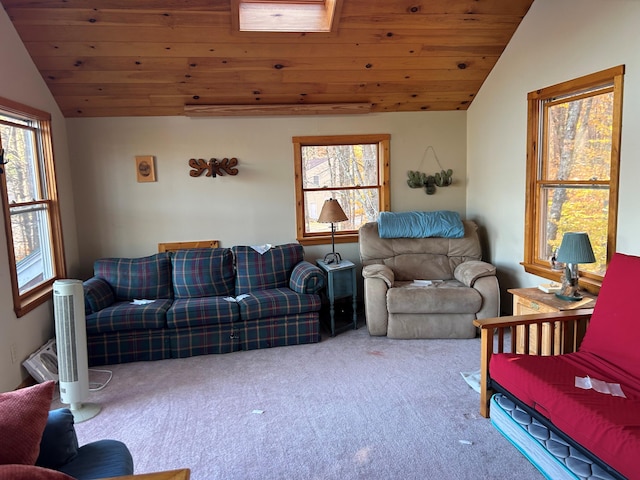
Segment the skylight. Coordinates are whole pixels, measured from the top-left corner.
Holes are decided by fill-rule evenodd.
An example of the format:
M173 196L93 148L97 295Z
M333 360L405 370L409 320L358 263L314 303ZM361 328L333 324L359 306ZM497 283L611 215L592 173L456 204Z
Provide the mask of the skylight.
M336 4L341 3L341 0L234 0L235 12L237 14L239 31L270 32L331 32L336 10Z

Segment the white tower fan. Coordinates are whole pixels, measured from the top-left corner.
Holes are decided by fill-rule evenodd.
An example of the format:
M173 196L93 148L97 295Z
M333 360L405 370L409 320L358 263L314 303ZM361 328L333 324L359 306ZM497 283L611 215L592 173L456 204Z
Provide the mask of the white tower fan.
M80 280L64 279L54 281L53 288L54 312L57 350L60 397L61 402L68 405L74 417L74 421L78 423L92 418L100 412L100 406L89 403L82 403L87 399L89 392L88 357L87 349L86 328L83 285Z

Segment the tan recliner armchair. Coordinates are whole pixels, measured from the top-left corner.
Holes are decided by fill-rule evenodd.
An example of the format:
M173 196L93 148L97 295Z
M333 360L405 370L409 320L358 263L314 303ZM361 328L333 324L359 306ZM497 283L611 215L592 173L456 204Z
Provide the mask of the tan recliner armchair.
M359 250L363 269L366 324L370 335L409 339L418 338L472 338L477 335L473 320L499 316L500 295L495 266L481 260L481 248L477 232L477 225L471 221L463 221L465 233L463 238L379 238L377 222L369 222L359 229Z

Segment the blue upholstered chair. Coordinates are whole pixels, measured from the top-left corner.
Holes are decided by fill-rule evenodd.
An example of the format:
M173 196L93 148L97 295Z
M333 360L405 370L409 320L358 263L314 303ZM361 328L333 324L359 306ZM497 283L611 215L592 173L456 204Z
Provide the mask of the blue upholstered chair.
M115 477L133 474L133 462L131 454L126 445L120 441L105 439L79 446L74 425L73 415L67 407L50 411L40 445L40 453L35 465L42 467L60 471L78 480L88 480Z

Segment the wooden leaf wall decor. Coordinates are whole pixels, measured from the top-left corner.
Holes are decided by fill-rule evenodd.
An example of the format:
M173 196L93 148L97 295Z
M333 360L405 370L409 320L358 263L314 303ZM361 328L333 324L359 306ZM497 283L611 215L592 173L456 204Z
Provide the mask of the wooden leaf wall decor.
M188 163L192 170L189 172L190 176L195 177L201 176L206 171L206 177L215 177L219 175L224 175L225 173L229 175L237 175L239 169L235 168L238 164L238 160L235 158L224 158L220 160L213 158L207 161L203 159L190 159Z

